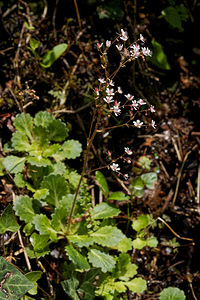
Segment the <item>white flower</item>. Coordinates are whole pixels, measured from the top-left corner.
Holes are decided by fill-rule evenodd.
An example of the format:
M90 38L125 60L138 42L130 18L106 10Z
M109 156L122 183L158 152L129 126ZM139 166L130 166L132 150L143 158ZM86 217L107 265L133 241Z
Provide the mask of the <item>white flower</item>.
M128 174L124 174L124 178L126 181L129 177Z
M116 171L120 171L120 169L119 164L112 163L114 164L110 165L110 167L112 170L113 171L118 172Z
M111 41L107 40L106 41L106 47L110 47L111 45Z
M118 87L118 88L117 92L121 94L123 93L121 87Z
M139 120L136 121L133 121L134 126L138 127L136 128L141 128L141 127L143 124L144 123Z
M99 91L97 87L96 86L95 91L96 95L99 96Z
M140 46L137 44L135 44L130 47L131 48L133 49L130 53L132 57L137 58L139 57L141 53L140 52Z
M152 54L149 48L145 47L142 47L142 52L144 56L152 56Z
M114 86L116 84L112 81L114 80L110 80L109 84L110 86Z
M140 39L144 44L145 40L142 34L140 34Z
M129 155L132 155L133 152L127 147L124 148L125 152Z
M114 111L115 116L117 116L121 113L121 109L119 108L120 102L118 103L116 100L115 103L113 107L112 106L113 113Z
M129 94L125 95L125 97L129 100L131 100L135 97L133 95Z
M115 94L114 91L114 89L111 89L107 88L106 91L107 95L112 96Z
M103 83L101 84L106 83L106 80L103 78L102 78L97 79L101 82L99 83Z
M100 49L103 45L103 43L99 44L101 43L97 42L97 48Z
M140 99L136 102L140 105L145 105L147 103L142 99Z
M154 120L152 120L151 124L152 128L156 129L156 125Z
M128 39L128 35L127 32L125 32L122 28L121 30L121 34L120 39L123 39L121 40L126 41Z
M132 100L132 107L136 110L137 110L139 105L136 101L135 99L133 102Z
M155 111L154 106L151 105L150 108L150 110L153 114Z
M116 48L119 50L117 51L121 51L123 47L123 45L121 44L117 45L116 44Z
M114 102L113 97L111 96L105 96L107 97L103 98L105 101L106 102L109 104L109 103Z

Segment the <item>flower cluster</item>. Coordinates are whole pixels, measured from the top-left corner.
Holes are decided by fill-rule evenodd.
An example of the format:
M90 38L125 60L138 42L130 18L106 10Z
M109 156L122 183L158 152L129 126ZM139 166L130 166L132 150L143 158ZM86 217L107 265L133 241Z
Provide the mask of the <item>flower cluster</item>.
M112 161L109 165L109 167L112 171L117 173L119 177L120 175L123 176L126 181L128 178L128 174L123 174L121 173L121 169L118 163L116 163L117 160L122 159L124 163L125 162L126 162L130 164L132 160L125 158L126 153L128 155L132 155L133 153L131 149L128 148L130 147L124 147L124 154L117 159L113 160ZM112 152L108 151L109 158L111 159L111 153Z

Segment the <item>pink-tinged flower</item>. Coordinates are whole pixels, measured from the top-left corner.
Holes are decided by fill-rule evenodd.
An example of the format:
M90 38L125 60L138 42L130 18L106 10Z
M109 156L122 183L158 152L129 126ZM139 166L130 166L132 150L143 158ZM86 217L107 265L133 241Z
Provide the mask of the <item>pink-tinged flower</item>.
M111 45L111 41L110 40L106 40L106 47L108 47L108 49Z
M143 42L144 44L145 40L142 34L140 34L140 38L141 42Z
M109 149L107 153L110 158L111 156L111 151L110 153Z
M135 44L130 47L131 48L133 49L130 53L132 57L137 58L139 57L141 53L140 52L140 46L137 44Z
M124 178L126 181L129 177L128 174L124 174Z
M116 84L112 81L114 80L110 80L109 84L110 86L114 86Z
M112 96L105 96L107 97L103 98L106 103L110 104L111 102L115 102L114 101Z
M133 121L134 126L138 127L136 128L141 128L141 127L143 124L144 123L139 120L136 121Z
M135 99L133 102L132 100L132 107L136 110L137 110L139 105L136 101Z
M152 126L152 128L156 129L156 125L154 120L153 119L150 125Z
M145 47L142 47L142 54L145 56L152 56L152 53L149 48Z
M115 103L113 107L112 106L113 113L114 111L115 116L117 116L121 113L121 109L119 108L120 102L118 103L116 100Z
M125 57L130 56L130 55L129 51L125 48L123 52L123 54Z
M99 89L96 87L94 90L97 96L99 96Z
M102 84L106 83L106 80L104 78L100 78L98 79Z
M128 148L130 147L126 147L124 148L125 152L129 155L132 155L133 152Z
M112 170L113 171L118 172L116 171L120 171L120 169L119 164L114 163L110 165L110 167Z
M121 44L117 45L116 44L116 48L119 50L117 51L121 51L123 49L123 45Z
M111 96L115 95L114 90L115 89L111 89L107 88L106 91L107 95L110 96Z
M150 110L153 114L155 111L154 106L151 105L150 108Z
M140 105L145 105L147 103L142 99L140 99L136 102Z
M99 44L101 43L97 42L97 48L100 49L103 45L103 43Z
M122 28L121 30L121 34L120 39L123 39L121 40L126 41L128 39L128 35L127 32L125 32Z
M129 94L128 94L124 96L126 97L126 98L131 101L134 97L133 95Z
M117 92L121 94L123 93L122 89L120 88L122 87L118 87Z

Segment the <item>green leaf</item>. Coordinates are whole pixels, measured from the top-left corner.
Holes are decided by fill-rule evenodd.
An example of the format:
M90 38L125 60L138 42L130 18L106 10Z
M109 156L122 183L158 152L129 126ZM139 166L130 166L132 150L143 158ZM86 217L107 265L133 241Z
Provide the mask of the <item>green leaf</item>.
M109 192L108 184L107 183L106 179L103 174L99 171L96 171L95 174L97 182L101 190L105 196L108 196Z
M12 143L13 148L18 151L25 152L25 151L28 152L32 150L36 150L35 145L31 145L29 140L25 132L15 131L17 132L13 133L11 141Z
M47 244L47 243L49 240L49 235L44 235L38 234L35 232L31 235L30 240L32 245L35 251L40 252L45 250L49 250Z
M46 202L57 207L59 205L59 201L61 200L63 196L67 194L68 190L68 185L65 179L62 175L55 175L51 174L51 175L45 177L41 184L41 188L43 189L45 188L49 190L49 194L44 198Z
M120 211L119 209L108 204L109 203L102 202L101 204L97 204L91 211L91 217L94 219L102 219L111 218L115 216L119 215Z
M32 258L37 258L37 259L41 257L43 257L48 254L49 254L50 250L48 247L46 247L42 250L40 251L36 251L35 248L34 250L32 246L28 247L26 249L27 255L28 253L29 258L34 259Z
M48 128L49 124L54 120L56 119L48 112L46 111L41 111L39 112L35 115L34 122L34 124L37 126L42 126L44 128Z
M33 220L33 224L35 225L36 230L37 230L43 235L49 235L52 241L53 239L53 241L57 240L57 233L52 227L50 221L47 217L46 215L41 214L39 215L34 216Z
M47 149L44 150L46 151L43 151L43 157L47 157L52 156L58 151L59 151L60 145L58 144L52 144L54 145L50 145ZM61 163L60 161L59 163Z
M100 245L108 247L112 247L118 244L120 240L122 240L125 236L118 228L110 226L105 226L94 232L89 235L92 237L93 237L94 242Z
M14 121L14 127L19 131L23 133L28 136L28 137L32 142L33 140L33 138L31 130L32 130L33 124L33 118L28 114L20 113L22 114L17 114Z
M74 244L78 246L79 247L87 247L93 244L94 243L93 238L86 235L69 235L68 238L69 241Z
M115 261L113 257L107 254L96 249L90 249L90 251L88 253L88 258L90 262L94 267L101 268L102 272L106 273L104 272L112 271L115 265Z
M7 231L15 232L18 231L19 227L18 223L16 221L14 214L13 209L11 205L12 204L8 204L8 205L4 211L3 212L0 218L0 234L4 234Z
M62 231L65 235L66 229L66 224L67 218L69 214L69 207L64 204L66 203L62 202L62 203L58 205L60 206L56 208L54 214L52 214L52 220L51 224L53 228L57 231Z
M140 176L135 177L132 181L131 184L131 185L135 190L139 190L139 191L144 189L144 185L142 180Z
M23 174L19 173L15 175L14 179L15 183L18 187L23 188L26 186L26 182L24 178Z
M142 293L147 287L146 281L144 279L140 278L135 278L130 281L128 282L125 282L125 284L129 289L130 290L135 293Z
M150 159L146 156L141 156L138 160L138 165L142 167L144 169L148 169L148 171L151 167L152 160Z
M140 215L136 220L133 220L132 226L134 230L138 232L139 231L145 228L154 221L153 220L153 219L151 215L142 215L144 214Z
M108 198L108 200L114 200L121 201L125 201L130 199L130 197L125 195L123 192L113 192Z
M40 212L40 204L35 200L27 196L21 196L17 197L14 203L14 209L16 213L20 218L22 220L26 222L27 223L31 223L33 220L34 216Z
M3 176L4 175L4 171L3 158L0 158L0 176Z
M152 189L154 188L154 184L156 183L158 178L157 177L157 173L153 172L152 172L145 174L141 175L141 179L142 179L147 188Z
M18 173L22 172L24 168L25 164L25 158L23 157L19 157L11 155L12 156L8 156L4 159L3 164L6 169L11 173L17 174Z
M69 140L65 142L64 143L62 146L62 150L64 157L66 157L68 159L74 159L80 156L81 150L82 152L82 147L79 141L75 140Z
M37 293L37 281L41 278L42 274L42 272L40 271L31 271L33 272L26 273L25 276L28 280L34 284L34 287L30 290L27 292L32 295L36 295Z
M24 23L26 28L31 31L35 29L36 28L32 26L28 26L30 25L25 21Z
M131 260L130 255L129 255L125 253L121 253L117 261L116 272L116 274L114 274L115 277L121 280L126 281L130 280L130 278L133 278L137 273L138 266L134 264L131 263Z
M85 270L90 269L90 266L86 258L81 254L80 254L71 244L67 246L66 245L65 250L70 260L81 270Z
M136 249L141 249L145 247L147 245L146 240L142 239L138 237L139 238L134 239L133 242L133 248Z
M23 229L23 233L24 232L26 236L30 236L33 232L35 228L35 226L31 223L29 223L25 225Z
M28 290L32 289L33 285L33 283L28 280L16 267L12 265L8 262L2 257L0 257L0 280L1 284L0 293L0 299L3 300L8 299L17 300L24 296Z
M47 131L48 129L48 137L47 135L48 140L57 142L61 142L61 141L65 140L68 135L68 131L69 131L67 127L66 128L66 124L62 122L62 121L58 119L54 119L48 126Z
M126 237L121 240L120 241L117 245L114 246L114 249L116 249L121 252L126 252L131 250L132 248L132 240L129 238Z
M152 40L152 44L153 48L152 52L153 54L151 58L148 58L153 64L162 69L166 70L170 70L171 68L167 60L166 54L165 53L161 44L154 40Z
M36 190L37 191L33 194L33 198L37 200L41 200L46 198L49 193L49 190L45 188L44 189L40 189Z
M148 246L153 248L157 247L158 243L158 241L156 237L152 236L150 238L149 236L146 240L147 247Z
M68 280L62 281L61 284L66 294L73 300L78 300L80 299L77 294L76 291L79 285L79 282L77 278L72 275L70 279Z
M51 67L52 64L64 53L67 48L67 44L65 43L63 43L58 45L54 47L53 48L53 49L49 51L44 55L41 65L42 67L47 68Z
M97 276L99 276L100 272L100 270L98 269L90 269L89 271L85 273L83 278L83 282L80 286L79 290L77 290L81 293L83 293L84 297L83 299L86 300L91 300L95 299L95 291L96 287L94 283L97 282Z
M77 171L67 169L64 174L64 177L67 179L74 189L76 189L78 185L80 179L80 175L77 172Z
M98 290L95 291L95 294L102 297L104 296L104 299L113 300L114 298L114 291L116 290L120 292L125 292L126 290L126 288L123 282L120 281L116 282L114 280L111 276L107 276L106 278L101 284Z
M163 10L162 10L161 14L163 15L165 19L173 28L176 28L180 31L178 32L182 32L183 30L181 19L181 18L177 9L175 8L177 7L168 6L170 7L168 7Z
M27 162L31 164L32 166L43 167L41 166L45 167L49 165L51 165L51 161L48 159L44 158L40 155L36 156L28 156L27 158Z
M30 46L33 51L34 51L39 47L40 41L37 40L33 38L31 38L30 41Z
M164 289L163 290L160 294L159 300L185 300L186 298L186 297L183 291L178 288L173 287L169 287Z

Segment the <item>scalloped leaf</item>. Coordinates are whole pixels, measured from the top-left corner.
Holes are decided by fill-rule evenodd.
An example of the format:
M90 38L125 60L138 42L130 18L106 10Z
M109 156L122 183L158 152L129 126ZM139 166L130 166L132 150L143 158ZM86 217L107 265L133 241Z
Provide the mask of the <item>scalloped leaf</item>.
M70 260L81 270L85 270L90 269L90 266L86 258L80 253L79 253L71 244L67 246L66 245L65 250Z
M51 141L60 142L64 140L65 140L68 135L68 131L69 131L65 123L58 119L54 119L48 126L47 128L48 130L48 139Z
M125 195L123 192L113 192L108 198L108 200L113 200L122 201L126 201L130 199L130 197Z
M68 238L69 241L74 244L78 246L79 247L87 247L93 244L94 243L93 238L86 235L69 235Z
M18 173L22 172L24 168L25 164L25 158L23 157L19 157L11 155L9 156L8 156L3 160L3 164L6 169L11 173L17 174Z
M42 111L38 112L35 116L34 120L34 124L37 126L41 126L45 128L47 128L49 125L54 119L54 118L49 112L45 111Z
M89 235L93 238L94 242L100 245L108 247L112 247L118 244L120 240L121 240L126 237L125 236L118 228L110 226L105 226L94 232Z
M97 182L101 190L105 196L108 196L109 192L109 190L107 182L105 176L101 173L103 172L97 171L96 170L95 174Z
M137 273L138 266L136 264L132 264L131 261L130 255L126 254L127 253L123 253L121 254L120 254L118 259L116 269L117 271L115 277L121 280L126 281L130 280L130 278L133 278Z
M132 240L129 238L126 237L121 240L120 241L120 242L112 248L116 249L121 252L126 252L131 250L132 248Z
M28 114L20 113L22 114L17 114L14 121L14 127L19 131L27 135L32 142L33 140L33 138L31 130L32 130L33 124L33 118Z
M38 230L39 231L41 235L49 235L52 241L53 239L53 241L57 240L57 233L52 227L50 221L47 217L46 215L41 214L39 215L34 216L33 220L33 224L35 225L36 230Z
M97 204L91 211L91 217L94 219L102 219L111 218L115 216L119 215L120 211L119 209L108 204L109 203L102 202L101 204Z
M163 290L160 294L159 300L185 300L186 298L186 297L183 291L178 288L173 287L169 287L164 289Z
M36 156L28 156L27 158L27 162L31 164L33 166L41 167L45 167L49 165L51 165L51 161L49 159L45 158L44 158L40 155Z
M135 249L139 249L139 250L143 248L147 245L146 240L143 239L138 237L139 238L134 239L133 244L133 248Z
M80 300L80 299L77 294L76 291L79 285L79 282L77 278L72 275L70 279L62 281L61 284L65 292L68 296L70 296L71 299L76 300Z
M41 64L40 65L45 68L47 68L51 67L52 64L64 53L67 48L67 44L66 43L62 43L58 45L57 45L52 48L52 50L48 51L44 56Z
M48 250L47 247L48 249L47 243L49 240L49 235L44 235L38 234L35 232L31 235L30 240L30 241L34 249L34 250L39 252L44 250L44 249Z
M142 179L147 188L152 189L154 188L154 186L158 179L157 174L158 173L152 172L149 173L141 175L141 179Z
M96 249L90 249L90 251L88 253L88 257L89 261L94 267L101 268L102 272L107 272L112 271L112 270L115 266L116 263L114 259L111 255L107 254Z
M158 243L158 241L156 237L152 236L151 236L147 238L146 241L147 246L150 247L154 248L157 247Z
M84 294L84 299L87 300L91 300L95 299L95 289L96 287L94 283L97 282L97 279L100 274L100 270L98 269L90 269L89 271L85 272L84 276L84 280L82 284L80 285L79 292Z
M66 231L66 224L67 218L69 215L69 207L65 205L58 205L60 206L56 208L54 214L52 214L52 220L51 224L53 228L57 231L62 231L64 234Z
M73 140L69 140L65 142L64 143L62 146L63 155L68 159L74 159L80 156L82 150L82 146L79 141L75 140L71 139Z
M24 132L16 131L17 132L13 133L11 140L13 148L18 151L25 152L25 151L28 152L32 150L36 150L36 146L35 148L34 145L30 144L30 142L27 136Z
M41 200L46 198L49 193L49 190L45 188L44 189L40 189L36 190L37 191L33 194L33 198L37 200Z
M130 281L126 282L125 281L125 285L129 288L128 289L135 293L142 293L147 287L146 281L144 279L140 278L135 278Z
M23 188L26 186L26 182L24 178L23 174L19 173L15 175L14 179L15 183L18 187Z
M13 206L16 213L19 217L19 218L27 223L31 223L33 220L34 216L40 212L40 203L36 200L34 200L28 196L24 196L20 195L22 196L17 197L14 203L14 206Z
M0 218L0 234L4 234L6 231L17 232L20 226L18 224L14 215L14 212L12 207L11 204L8 204L8 205L3 212Z
M153 220L152 215L148 215L150 214L146 215L143 214L141 215L135 220L133 220L132 227L134 230L138 232L139 231L145 228L150 224L154 221Z
M59 202L62 198L64 196L69 192L68 185L64 177L58 174L57 175L51 174L47 176L46 176L42 182L41 184L41 188L45 188L49 190L49 194L44 198L46 202L57 207L59 204Z
M24 296L26 292L33 288L33 283L26 278L17 268L8 262L2 257L0 257L0 277L1 283L0 294L0 298L1 300L10 299L17 300Z
M152 162L153 161L146 156L141 156L138 160L138 164L141 168L142 166L142 169L146 169L149 170Z

